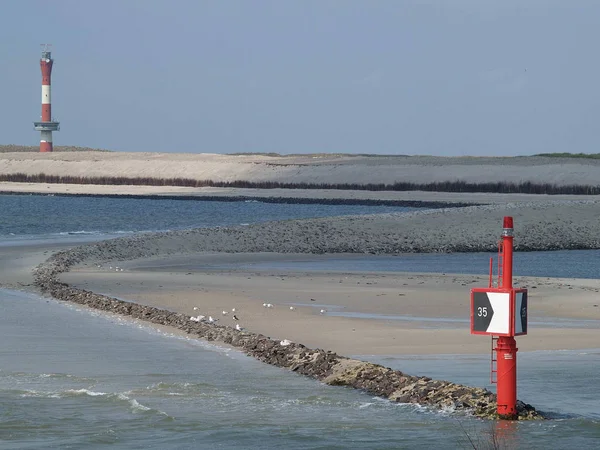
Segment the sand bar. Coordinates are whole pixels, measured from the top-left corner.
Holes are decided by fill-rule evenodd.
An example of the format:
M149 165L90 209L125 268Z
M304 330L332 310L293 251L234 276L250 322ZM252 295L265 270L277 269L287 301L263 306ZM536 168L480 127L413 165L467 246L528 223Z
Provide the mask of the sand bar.
M125 270L117 273L104 264L101 270L91 264L61 275L62 280L76 287L140 303L191 315L212 315L224 325L236 326L231 309L235 308L239 323L249 331L266 334L276 339L287 339L315 348L326 348L343 355L396 354L487 353L490 347L489 338L471 336L469 332L469 288L487 286L487 278L482 276L402 273L339 273L315 272L290 273L283 270L250 270L214 269L216 259L221 266L241 260L235 255L221 255L205 254L190 258L172 257L116 263ZM528 336L519 338L520 351L596 348L600 339L600 280L552 279L521 277L516 279L517 285L530 288L530 331ZM276 261L273 255L251 254L244 256L245 262ZM301 255L279 256L281 262ZM264 308L262 303L272 303L274 308Z

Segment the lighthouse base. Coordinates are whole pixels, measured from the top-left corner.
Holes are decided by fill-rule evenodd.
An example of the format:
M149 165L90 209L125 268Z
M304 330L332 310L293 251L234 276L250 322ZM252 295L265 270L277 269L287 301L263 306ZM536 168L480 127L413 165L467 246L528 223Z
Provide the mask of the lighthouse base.
M53 147L52 142L46 142L42 141L41 143L40 141L40 152L51 152L53 151Z

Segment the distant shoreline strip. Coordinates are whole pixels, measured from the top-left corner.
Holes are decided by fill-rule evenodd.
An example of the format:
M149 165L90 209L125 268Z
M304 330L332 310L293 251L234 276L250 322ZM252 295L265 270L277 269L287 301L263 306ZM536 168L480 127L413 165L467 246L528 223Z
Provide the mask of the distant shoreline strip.
M167 194L163 195L151 194L146 195L142 194L121 194L99 193L49 193L27 192L0 191L0 195L49 196L72 197L94 197L140 199L163 200L209 201L234 202L241 202L252 201L264 203L295 204L351 205L378 206L391 206L436 209L456 207L478 206L482 203L460 202L446 202L411 200L358 199L338 198L263 197L257 196L237 196L223 195L219 196L199 195L187 195Z

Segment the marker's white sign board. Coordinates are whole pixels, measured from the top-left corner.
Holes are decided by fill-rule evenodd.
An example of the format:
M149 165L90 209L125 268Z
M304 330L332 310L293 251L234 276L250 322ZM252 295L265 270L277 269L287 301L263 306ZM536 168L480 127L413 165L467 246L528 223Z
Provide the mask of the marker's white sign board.
M527 290L523 289L513 289L477 288L471 290L471 334L484 334L500 336L514 336L527 334Z

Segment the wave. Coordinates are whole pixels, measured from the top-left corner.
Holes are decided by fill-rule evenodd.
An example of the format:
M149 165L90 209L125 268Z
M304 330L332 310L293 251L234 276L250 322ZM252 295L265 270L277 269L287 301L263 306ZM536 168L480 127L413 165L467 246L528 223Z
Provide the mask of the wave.
M171 230L69 230L65 231L59 231L44 233L17 233L12 232L4 233L0 233L0 240L3 240L11 242L23 240L48 241L53 241L57 239L72 238L88 239L95 238L106 238L117 237L139 233L151 233Z
M146 396L150 395L154 397L159 396L167 396L196 397L218 397L222 395L222 392L218 388L211 384L205 383L173 382L161 382L163 381L149 385L144 388L131 390L124 393L125 395Z
M21 398L36 398L59 399L65 399L79 397L99 398L108 402L108 404L113 403L117 404L121 403L125 403L132 413L149 413L158 414L163 416L170 417L166 412L143 405L134 398L130 397L124 393L111 393L91 390L84 388L79 389L68 389L60 391L39 391L35 390L13 391L18 394Z
M108 231L93 230L93 231L80 230L76 231L68 231L53 233L48 234L51 235L57 235L61 236L70 235L95 235L116 234L131 234L137 232L133 230L129 231L124 230Z
M42 374L26 372L7 372L0 370L0 379L4 379L13 380L18 383L31 382L37 382L41 379L46 379L67 380L71 383L83 383L92 384L96 382L94 378L78 376L66 373L42 373Z

